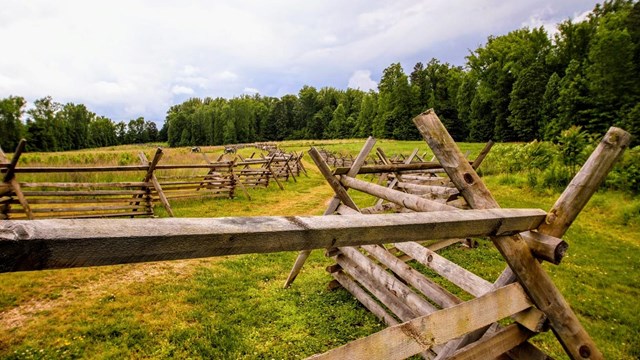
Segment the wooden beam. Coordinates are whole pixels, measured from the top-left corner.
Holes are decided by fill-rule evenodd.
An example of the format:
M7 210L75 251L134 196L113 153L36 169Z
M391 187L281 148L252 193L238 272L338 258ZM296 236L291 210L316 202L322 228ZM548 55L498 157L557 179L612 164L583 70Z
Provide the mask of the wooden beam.
M142 152L139 153L140 158L143 163L144 164L148 165L148 169L143 181L146 182L151 181L156 192L160 200L170 217L175 217L169 202L163 191L161 186L154 172L157 167L159 162L163 155L162 148L158 147L150 165L145 154Z
M441 212L343 216L270 217L206 218L181 218L73 221L67 220L25 221L0 221L0 272L102 265L206 257L239 254L318 249L394 242L510 234L536 228L544 220L545 212L537 209L497 209L493 210L462 210Z
M380 286L379 281L373 277L364 270L359 267L349 258L339 253L335 258L336 262L365 288L372 294L394 314L403 321L408 321L415 318L421 314L417 313L398 297L396 293L384 286Z
M363 146L346 176L356 176L360 168L365 162L366 158L376 142L376 138L369 137ZM299 254L289 275L283 287L286 288L290 286L299 273L310 254L310 250L302 250ZM330 215L337 211L344 197L337 192L330 201L328 206L323 215ZM325 169L323 175L327 172L328 165L320 158L325 165L320 165ZM360 212L356 207L353 211L356 212ZM345 204L349 202L350 198L349 198ZM344 207L348 208L350 207L344 206Z
M561 238L604 180L609 172L628 146L632 135L619 128L611 127L602 140L556 202L550 211L546 221L539 229L540 233Z
M408 242L404 243L395 243L394 246L398 249L422 264L428 267L460 288L472 295L478 297L492 290L492 284L488 281L463 268L455 263L420 245L414 242Z
M21 155L25 149L26 145L26 139L21 139L18 144L11 160L6 169L6 172L4 177L3 182L8 182L14 178L15 170ZM3 159L0 159L2 161L7 161L6 157L2 154Z
M461 300L434 282L429 279L397 257L393 255L381 245L364 245L361 247L365 250L397 275L419 291L436 304L442 308L449 307L459 304Z
M457 208L422 198L416 195L409 194L396 190L390 189L386 187L349 177L341 176L340 181L343 185L389 201L415 211L434 211L453 210Z
M417 318L402 324L390 327L372 335L352 342L319 355L313 356L309 359L358 359L377 360L404 359L455 338L475 329L482 327L532 306L519 284L511 284L473 300Z
M398 324L398 321L392 316L352 279L341 271L331 273L333 277L362 304L372 313L388 326L393 326Z
M315 147L313 147L309 150L309 154L316 164L321 173L334 191L336 196L346 205L354 209L355 210L359 211L359 208L347 193L347 191L341 182L333 176L330 169L319 153Z
M477 158L473 161L472 165L473 169L478 169L490 151L494 143L492 140L489 140L479 154Z
M603 359L602 355L595 344L547 273L543 270L540 264L533 256L529 248L519 234L512 236L495 236L491 239L537 307L546 314L558 338L570 357L577 359ZM434 112L430 109L413 120L446 172L472 208L477 209L485 209L498 208L498 204L475 171L468 163L451 137Z
M494 333L479 340L455 352L448 360L464 360L487 359L492 359L514 348L524 342L535 333L528 330L516 324L512 324L498 330Z
M421 163L399 164L369 165L363 166L360 170L358 174L385 173L392 172L400 172L421 170L436 169L441 169L442 165L437 162L419 162ZM349 169L348 167L337 167L333 172L334 175L343 175L347 173Z
M23 208L26 214L28 219L33 220L34 216L32 212L29 204L24 194L21 189L20 185L15 177L16 167L20 157L26 146L26 139L21 139L15 151L11 161L7 167L2 171L6 171L3 181L4 182L9 184L11 188L18 198L19 202ZM0 148L0 161L8 161L3 151Z
M353 247L338 247L343 256L347 257L372 278L378 286L385 287L393 293L417 315L423 315L431 313L438 309L422 297L415 293L410 288L373 261Z

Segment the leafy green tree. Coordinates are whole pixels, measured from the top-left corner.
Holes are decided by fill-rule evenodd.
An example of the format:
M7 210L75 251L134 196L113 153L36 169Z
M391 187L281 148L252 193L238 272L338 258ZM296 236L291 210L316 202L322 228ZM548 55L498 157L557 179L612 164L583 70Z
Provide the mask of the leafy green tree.
M130 120L127 126L127 132L125 136L126 143L131 144L140 144L144 143L149 142L148 135L145 131L145 121L143 117L138 117L140 118Z
M84 104L66 103L56 115L56 117L61 122L66 124L66 131L68 139L68 143L66 149L81 149L89 147L89 124L96 116L94 113L89 111Z
M99 116L89 123L89 143L91 147L103 147L117 145L116 128L114 123L108 118L101 116Z
M28 116L27 123L27 149L30 151L58 151L69 147L65 144L67 141L67 136L65 131L66 125L57 120L56 115L60 110L62 106L58 103L53 101L52 97L48 96L34 101L34 108L27 111Z
M509 110L510 114L508 119L510 124L518 133L518 140L529 141L539 138L540 132L541 104L543 100L548 78L544 65L538 62L523 70L514 84L510 96Z
M545 87L540 112L540 117L541 121L540 125L541 137L546 140L554 140L560 133L565 126L559 121L559 89L561 80L557 73L554 72L549 79Z
M355 136L360 137L367 137L372 135L372 120L376 118L377 106L377 94L372 90L363 96L360 112L359 112L355 127L356 131Z
M379 90L378 107L377 115L373 125L374 136L381 138L391 138L403 140L414 139L419 138L419 134L412 122L412 91L407 77L399 63L394 63L388 67L383 71L383 75L378 86Z
M0 100L0 146L6 151L13 151L23 135L23 126L21 120L24 113L24 109L26 102L24 98L15 96L11 96Z
M346 112L344 106L340 103L334 112L333 111L332 119L329 124L325 131L325 138L335 139L338 138L344 138L348 137L350 132L349 125L347 122Z

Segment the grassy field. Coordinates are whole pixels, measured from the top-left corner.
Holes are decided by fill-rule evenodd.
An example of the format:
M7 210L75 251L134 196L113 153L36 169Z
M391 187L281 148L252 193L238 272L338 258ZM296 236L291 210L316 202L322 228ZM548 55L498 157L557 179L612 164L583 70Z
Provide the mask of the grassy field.
M109 359L132 358L227 358L283 359L301 358L324 351L380 330L384 327L344 290L329 291L326 287L331 278L323 269L332 262L315 250L292 288L284 290L282 285L295 258L295 252L63 270L0 274L0 358L12 359L87 358ZM640 235L640 199L613 192L597 193L564 238L570 245L568 255L560 266L544 265L606 357L613 359L636 359L640 357ZM306 156L309 177L302 176L297 183L287 181L284 192L274 187L250 190L253 200L248 201L241 192L236 199L174 202L172 206L178 217L198 217L321 214L332 193ZM524 175L507 174L485 177L487 185L502 206L550 209L559 192L528 189ZM69 163L132 164L137 162L136 151L143 150L150 156L155 148L124 147L53 154L25 154L25 164L65 165ZM449 248L443 255L493 282L505 265L489 241L480 239L478 249ZM364 140L286 142L282 144L287 150L306 150L311 145L355 155ZM378 145L389 154L409 153L415 146L426 152L424 142L379 141ZM167 149L163 163L202 163L202 158L186 149ZM532 341L558 358L566 358L550 331ZM463 151L479 152L483 144L462 144ZM355 195L356 203L369 206L371 199ZM221 152L220 148L202 148L207 152ZM166 216L161 207L156 207L157 215ZM245 156L254 150L242 149Z

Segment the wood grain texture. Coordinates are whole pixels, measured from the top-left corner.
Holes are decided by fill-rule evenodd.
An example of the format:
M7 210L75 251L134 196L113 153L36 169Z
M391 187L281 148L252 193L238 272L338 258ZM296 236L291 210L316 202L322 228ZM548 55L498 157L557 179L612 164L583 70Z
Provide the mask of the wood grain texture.
M546 314L556 335L570 357L577 359L603 359L602 355L566 301L549 276L542 268L540 264L533 256L529 248L520 235L492 237L492 241L504 258L537 307ZM434 112L430 110L414 118L414 122L445 170L460 192L473 209L486 209L499 208L498 204L472 167L467 162L459 149Z
M30 221L8 220L0 223L0 271L9 271L101 265L218 256L235 254L303 250L395 242L456 237L482 236L519 232L535 228L544 220L545 211L533 209L500 209L496 210L477 210L354 216L253 217L223 218L181 218L110 220L56 220Z
M404 359L462 335L473 330L492 323L531 306L519 284L511 284L505 287L497 289L479 298L394 326L325 353L313 356L308 359L351 359L374 360Z

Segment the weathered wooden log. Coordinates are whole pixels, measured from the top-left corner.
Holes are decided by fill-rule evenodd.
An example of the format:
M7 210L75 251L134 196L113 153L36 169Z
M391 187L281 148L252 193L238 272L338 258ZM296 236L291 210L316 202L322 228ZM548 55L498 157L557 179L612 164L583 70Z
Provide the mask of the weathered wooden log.
M488 281L463 268L455 263L420 245L414 242L407 242L405 243L395 243L394 246L417 261L431 269L468 293L477 297L482 295L492 290L492 284Z
M516 324L512 324L498 330L494 333L479 340L455 352L452 356L447 359L452 360L472 360L484 358L485 359L492 359L500 355L505 353L526 341L530 337L535 334L527 329Z
M551 236L562 237L606 177L609 172L630 143L631 135L620 128L611 127L602 140L553 206L545 223L541 225L539 232Z
M358 174L370 174L374 173L397 172L413 171L418 170L439 169L443 168L441 164L437 162L425 162L423 163L397 164L371 165L363 166L360 170ZM337 175L343 175L347 173L349 169L348 167L337 167L332 174Z
M10 162L8 162L6 156L0 147L0 161L8 163L7 167L2 169L5 174L3 181L4 183L8 183L10 188L17 197L26 214L29 219L34 219L32 212L31 214L30 206L26 198L21 189L21 187L15 177L15 170L20 157L26 146L26 139L21 139Z
M156 170L157 166L163 155L162 148L158 147L154 156L151 162L148 161L144 152L140 152L139 156L142 163L149 166L146 174L143 180L145 182L151 181L153 188L157 194L158 197L163 205L169 216L174 217L174 214L170 205L167 198L163 192L162 187L159 182L154 172ZM147 196L149 201L151 201L150 195L151 187L147 187Z
M323 354L313 356L309 359L361 359L376 360L404 359L428 349L435 345L444 343L475 329L482 327L532 306L519 284L511 284L505 287L500 288L483 296L447 309L441 310L383 330L367 337L351 342L346 345L331 350Z
M356 216L260 217L197 219L180 218L115 220L104 221L98 220L72 221L65 220L31 221L3 221L0 225L0 271L9 271L88 266L205 257L251 253L303 250L407 241L511 234L536 228L544 220L545 212L537 209L497 209L457 211Z
M398 321L392 316L352 279L341 271L331 273L333 277L362 304L372 313L388 326L393 326L398 324Z
M425 194L433 194L447 196L447 197L458 193L457 189L449 187L429 185L422 185L404 182L399 182L395 185L399 188L407 190L414 194L420 195Z
M566 301L549 276L542 268L540 264L533 256L529 248L520 235L492 237L493 242L538 308L547 315L557 337L569 355L575 359L587 358L602 359L602 355L589 335L582 326ZM443 125L433 111L430 110L414 118L414 122L445 170L460 192L472 208L477 209L499 208L499 206L475 171L468 163Z
M351 168L347 174L347 176L355 176L360 167L363 165L369 153L375 144L376 139L370 136L366 141L355 160ZM290 286L299 273L310 254L310 250L302 250L299 254L289 275L283 287L286 288ZM324 213L324 215L330 215L339 210L341 206L344 210L338 212L344 216L346 209L351 209L345 205L341 205L343 195L338 196L337 193L331 199L327 208ZM326 165L318 165L321 167L326 168ZM359 212L358 211L352 209L355 214Z
M397 275L409 284L424 294L429 299L442 308L453 306L462 302L458 298L439 285L427 278L400 259L394 256L381 245L363 245L362 248L368 252Z
M490 151L494 143L491 139L485 145L479 154L477 158L473 161L472 165L473 169L478 169Z
M419 197L420 196L405 193L361 180L345 176L341 176L340 181L343 185L375 196L408 208L415 211L433 211L454 210L456 208Z
M402 321L408 321L419 316L419 314L415 312L404 302L398 297L396 293L390 290L386 287L380 285L378 280L373 278L364 270L359 267L349 258L339 253L335 258L335 261L356 279L359 283L379 300L386 307L396 316Z
M536 258L547 261L556 265L560 263L566 252L568 245L564 240L551 236L545 235L536 231L532 231L530 232L525 232L520 234Z
M384 287L395 294L403 303L410 307L415 314L421 315L430 314L438 309L413 291L406 285L393 276L380 266L376 264L367 257L361 253L356 248L350 247L338 247L343 256L347 257L370 276L375 281L378 286Z
M102 188L106 187L125 188L130 188L147 187L152 184L149 182L115 182L93 183L73 183L51 182L20 182L21 187L24 188L45 187L50 188Z
M64 191L23 191L24 196L100 196L123 195L145 195L147 192L143 190L88 190L84 191L70 190Z

